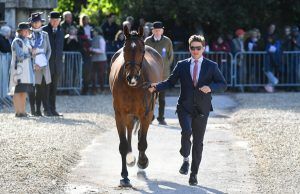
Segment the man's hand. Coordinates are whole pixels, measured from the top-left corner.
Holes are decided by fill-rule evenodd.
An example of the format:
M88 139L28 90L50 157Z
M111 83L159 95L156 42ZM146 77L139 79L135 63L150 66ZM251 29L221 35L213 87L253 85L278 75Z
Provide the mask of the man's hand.
M206 94L211 92L211 90L209 86L204 86L200 88L198 89Z
M157 83L152 83L148 89L150 93L151 92L152 93L156 91L156 87Z

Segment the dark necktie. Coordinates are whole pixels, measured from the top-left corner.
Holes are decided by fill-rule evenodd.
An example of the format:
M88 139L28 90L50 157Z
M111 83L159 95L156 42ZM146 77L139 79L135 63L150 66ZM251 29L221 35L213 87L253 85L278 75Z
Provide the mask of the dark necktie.
M197 83L197 79L198 67L198 60L195 60L194 62L195 64L193 70L193 83L196 88Z

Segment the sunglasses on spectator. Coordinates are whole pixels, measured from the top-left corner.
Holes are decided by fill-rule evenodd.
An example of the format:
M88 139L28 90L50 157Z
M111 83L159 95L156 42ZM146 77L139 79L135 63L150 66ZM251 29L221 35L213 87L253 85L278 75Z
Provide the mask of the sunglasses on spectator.
M203 47L201 46L193 47L195 46L190 46L190 48L192 51L196 50L200 51Z

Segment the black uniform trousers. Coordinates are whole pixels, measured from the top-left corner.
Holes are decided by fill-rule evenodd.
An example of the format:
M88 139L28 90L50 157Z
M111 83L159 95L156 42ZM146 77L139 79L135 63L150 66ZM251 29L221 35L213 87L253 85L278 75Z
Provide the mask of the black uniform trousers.
M161 92L159 92L158 96L159 106L158 111L158 115L157 119L160 120L164 120L165 118L164 119L165 105L165 92L163 91Z
M57 86L59 78L59 75L57 74L52 74L51 77L52 82L49 85L49 108L51 113L52 111L52 113L56 111L56 102Z
M34 88L33 92L29 93L29 98L31 110L32 113L34 113L41 110L41 103L43 103L44 111L49 111L49 102L48 104L49 98L49 84L47 85L45 81L45 79L43 76L41 84L36 84Z
M202 158L203 144L204 134L205 134L208 117L208 115L192 115L186 111L179 105L177 108L177 112L180 125L182 129L181 136L181 147L180 152L183 157L187 157L190 155L191 145L192 147L192 158L191 173L195 175L198 173L199 166ZM190 141L192 135L193 137L193 142Z

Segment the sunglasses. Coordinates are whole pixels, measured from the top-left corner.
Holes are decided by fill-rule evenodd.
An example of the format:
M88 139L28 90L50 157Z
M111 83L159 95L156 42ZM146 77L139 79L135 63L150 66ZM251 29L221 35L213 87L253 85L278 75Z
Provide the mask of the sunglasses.
M192 51L196 50L200 51L203 47L204 46L200 46L194 47L195 46L190 46L190 48Z

